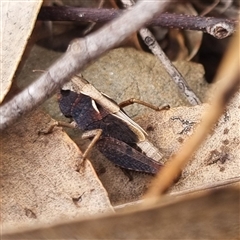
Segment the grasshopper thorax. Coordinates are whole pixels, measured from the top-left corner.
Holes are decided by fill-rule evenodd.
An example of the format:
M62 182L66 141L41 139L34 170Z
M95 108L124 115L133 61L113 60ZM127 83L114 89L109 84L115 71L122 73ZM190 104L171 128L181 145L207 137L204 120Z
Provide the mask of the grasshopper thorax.
M80 129L85 130L94 122L101 120L108 114L102 107L96 104L94 100L93 100L88 96L84 94L80 93L77 93L70 90L61 90L59 97L58 96L59 106L61 111L65 117L72 118L77 124Z

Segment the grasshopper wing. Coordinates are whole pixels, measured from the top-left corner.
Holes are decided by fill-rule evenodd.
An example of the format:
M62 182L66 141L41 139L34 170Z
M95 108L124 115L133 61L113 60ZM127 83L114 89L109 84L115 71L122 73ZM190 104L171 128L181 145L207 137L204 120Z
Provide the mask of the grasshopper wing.
M162 164L148 157L142 153L138 151L129 145L117 139L110 137L104 137L97 142L96 145L99 151L107 158L120 167L131 170L143 172L152 174L156 174L163 166Z

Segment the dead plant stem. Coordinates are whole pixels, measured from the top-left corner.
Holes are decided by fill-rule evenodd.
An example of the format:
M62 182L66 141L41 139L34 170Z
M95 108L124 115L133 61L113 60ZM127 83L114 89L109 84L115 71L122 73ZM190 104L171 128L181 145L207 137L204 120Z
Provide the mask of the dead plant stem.
M237 21L232 19L228 19L211 17L196 16L180 14L168 13L157 14L152 20L145 24L145 26L158 26L170 28L177 28L181 29L190 30L202 31L212 35L214 37L220 39L225 38L231 35L235 30L235 25ZM89 22L102 23L110 21L122 15L124 11L119 9L89 8L64 7L47 7L42 7L38 16L38 20L49 21L70 21Z

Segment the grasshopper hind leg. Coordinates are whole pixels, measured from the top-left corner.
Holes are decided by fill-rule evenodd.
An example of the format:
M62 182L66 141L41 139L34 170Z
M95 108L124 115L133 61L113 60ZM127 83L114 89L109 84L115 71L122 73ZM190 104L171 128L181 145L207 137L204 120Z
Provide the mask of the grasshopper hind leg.
M170 106L167 104L159 107L138 99L132 98L129 99L118 104L120 108L122 108L126 107L135 103L139 104L154 110L157 111L167 110L170 109Z

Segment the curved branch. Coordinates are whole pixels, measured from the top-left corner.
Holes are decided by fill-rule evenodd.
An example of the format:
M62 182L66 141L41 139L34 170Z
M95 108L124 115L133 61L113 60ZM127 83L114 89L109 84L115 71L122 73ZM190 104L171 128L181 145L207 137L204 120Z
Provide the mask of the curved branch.
M90 35L83 39L77 39L70 44L67 52L57 61L39 78L27 88L21 92L11 100L0 107L0 129L3 129L10 125L16 119L39 105L49 97L75 74L81 70L87 63L103 54L107 50L118 44L132 33L140 28L145 22L150 20L156 13L163 10L167 3L167 1L157 1L153 4L147 1L140 1L137 5L130 10L98 31Z

